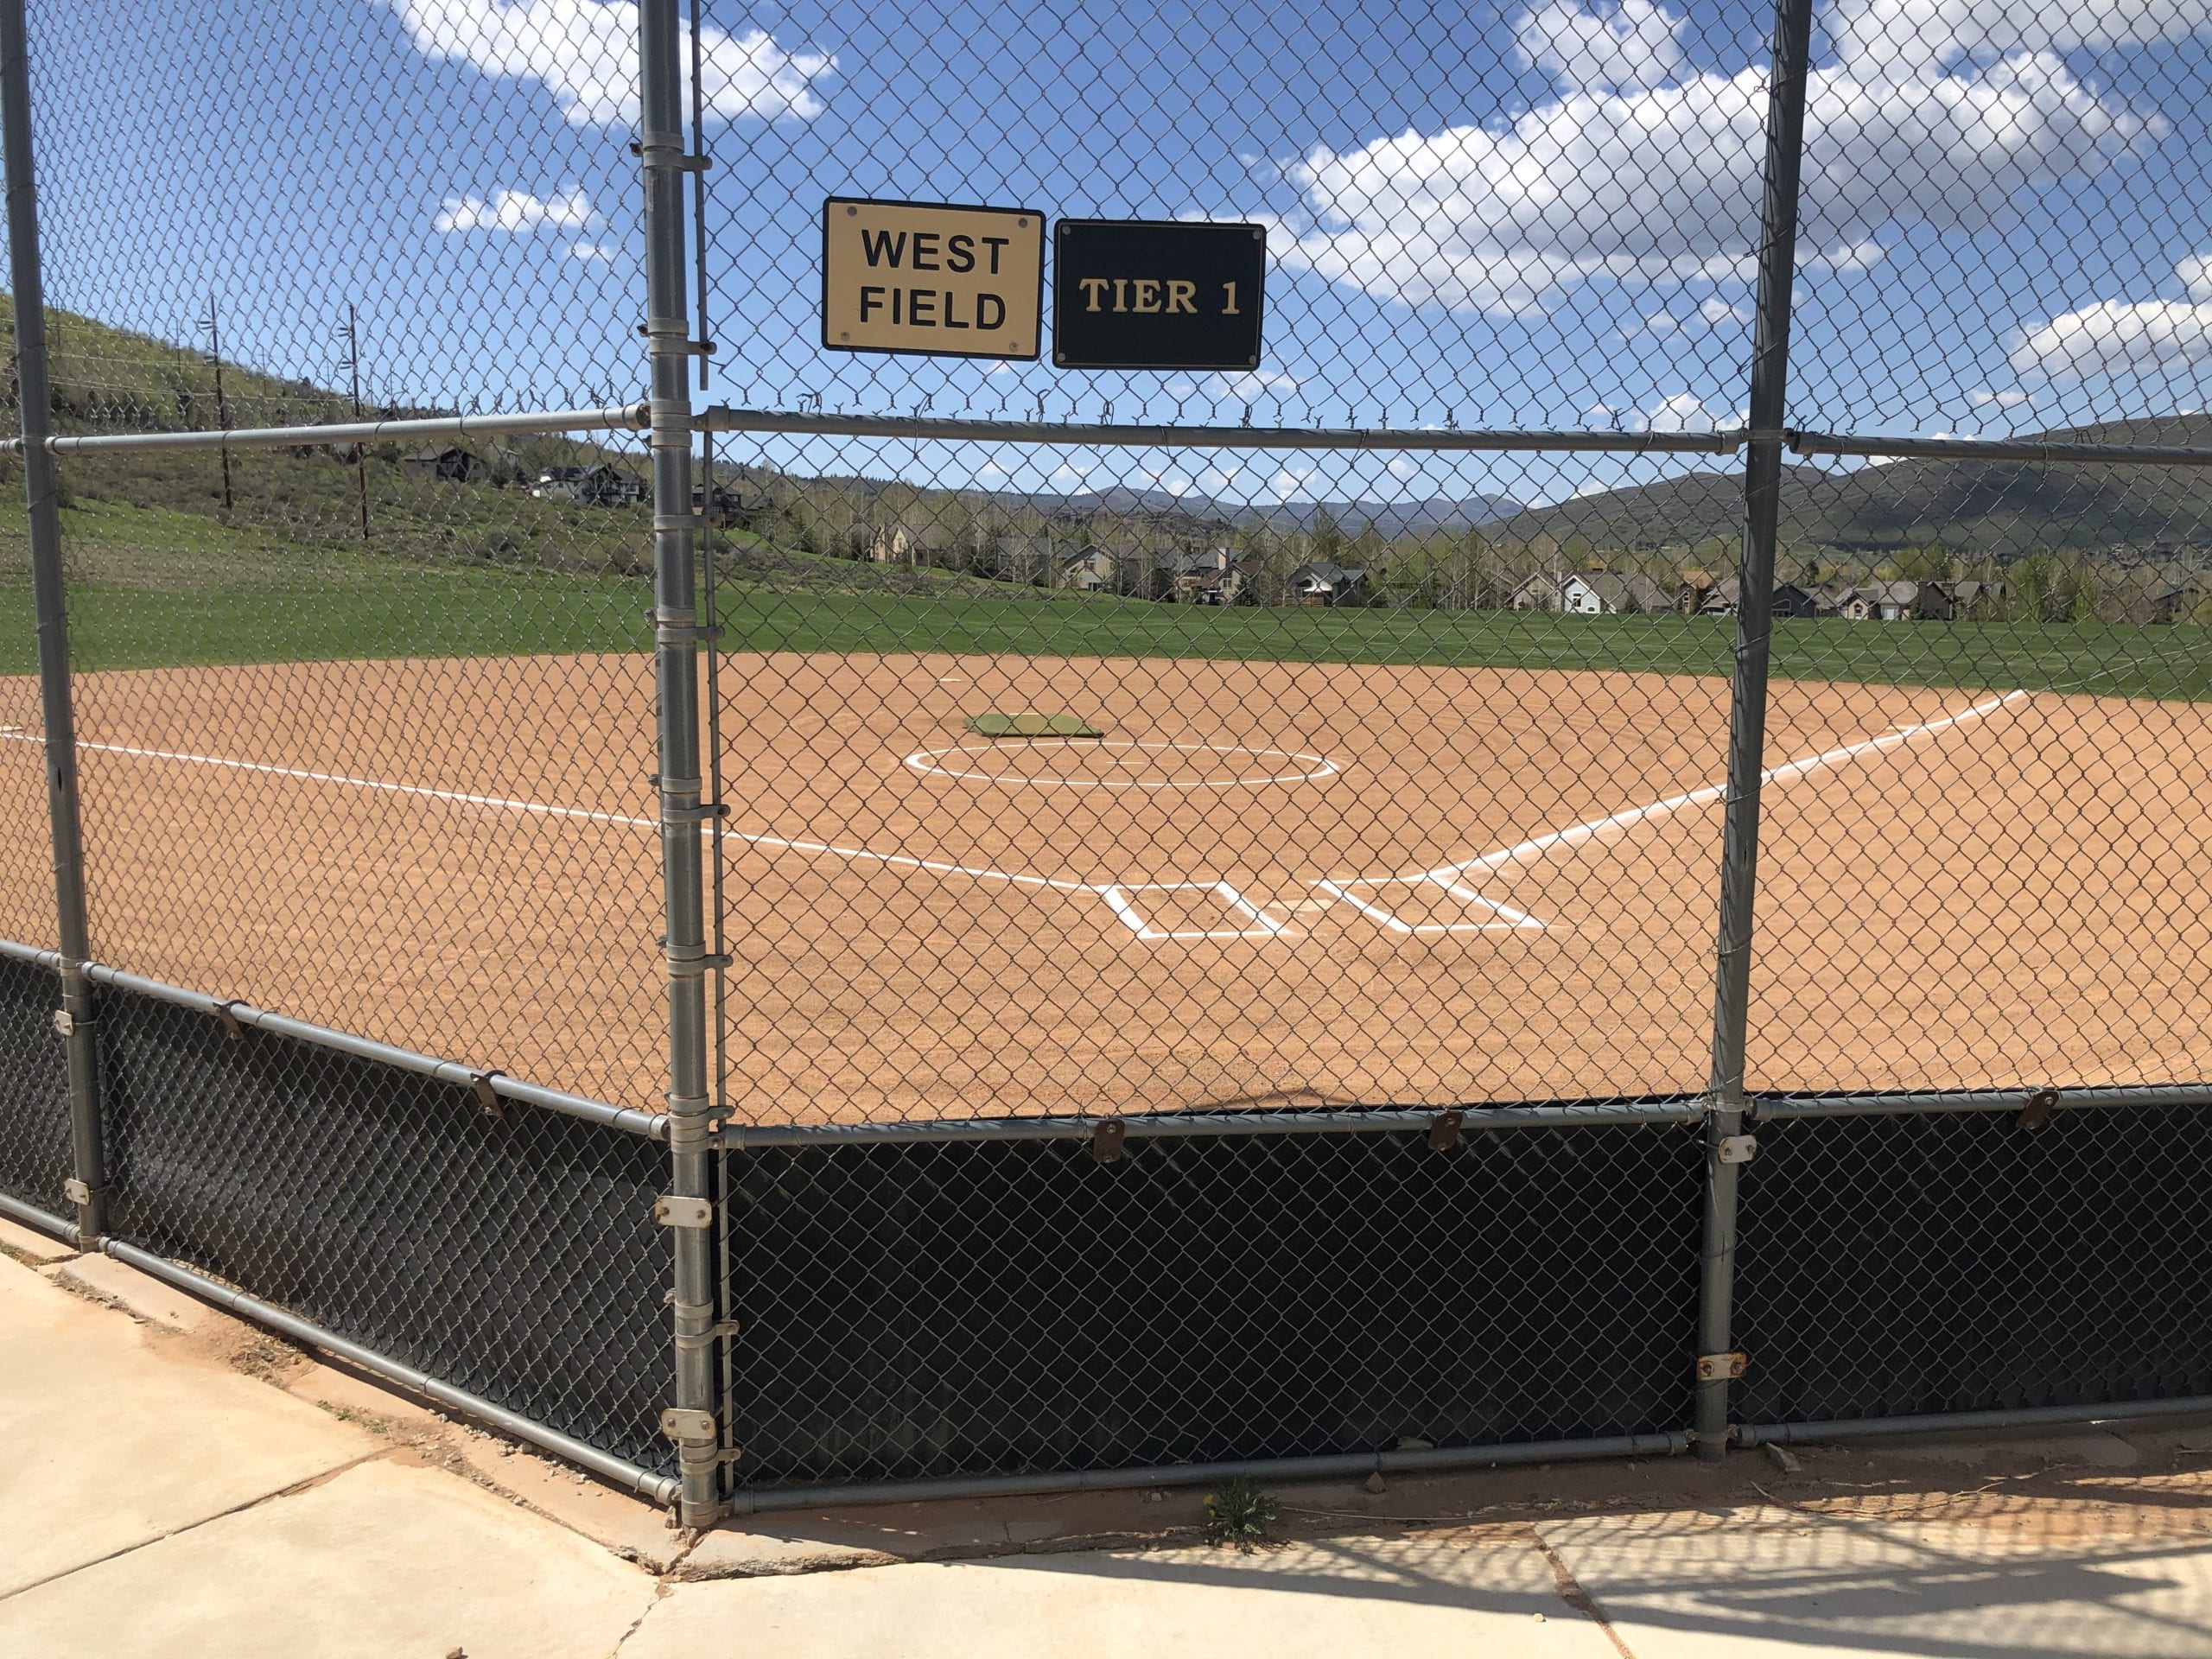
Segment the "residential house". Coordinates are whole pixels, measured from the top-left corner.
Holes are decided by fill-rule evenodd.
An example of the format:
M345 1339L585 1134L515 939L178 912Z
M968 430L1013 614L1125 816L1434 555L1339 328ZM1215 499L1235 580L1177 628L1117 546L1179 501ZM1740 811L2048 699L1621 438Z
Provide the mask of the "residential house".
M920 545L918 538L902 523L876 528L868 543L868 561L879 564L910 565L918 562Z
M432 447L412 451L402 457L402 469L409 477L423 480L471 484L489 480L493 470L489 463L470 451L459 447Z
M1170 556L1171 584L1168 595L1177 602L1217 606L1234 602L1242 582L1233 550L1226 547L1212 547Z
M1884 621L1913 620L1916 614L1922 584L1911 581L1895 580L1868 582L1852 588L1838 607L1837 614L1847 620L1878 620Z
M1741 585L1739 577L1730 576L1707 582L1697 593L1694 609L1684 613L1707 615L1734 615L1739 608ZM1770 613L1777 620L1814 616L1816 613L1815 596L1808 590L1792 583L1778 582L1774 586ZM1678 598L1677 609L1682 608Z
M643 481L633 475L604 462L588 467L550 467L543 470L529 493L536 499L591 505L609 506L637 505L645 499L646 492Z
M1508 599L1508 608L1516 611L1558 611L1560 607L1560 579L1554 573L1539 573L1526 578L1514 588Z
M1116 592L1119 590L1120 562L1111 551L1095 543L1086 543L1077 547L1062 550L1057 556L1056 585L1084 592Z
M693 512L705 517L710 525L718 527L747 523L772 505L766 493L736 484L717 480L710 484L702 480L693 485Z
M1576 614L1626 614L1664 613L1673 610L1673 597L1656 581L1637 573L1593 572L1568 574L1560 580L1559 610Z
M1943 621L2000 619L2005 613L2009 599L2009 585L2003 581L1969 580L1935 581L1921 583L1914 613L1921 619Z
M1292 602L1300 606L1326 607L1364 603L1368 594L1366 570L1345 568L1329 561L1317 561L1300 565L1289 574L1288 588Z
M2170 623L2185 620L2194 613L2197 606L2205 601L2209 591L2202 582L2193 582L2165 588L2152 597L2151 621L2160 623Z

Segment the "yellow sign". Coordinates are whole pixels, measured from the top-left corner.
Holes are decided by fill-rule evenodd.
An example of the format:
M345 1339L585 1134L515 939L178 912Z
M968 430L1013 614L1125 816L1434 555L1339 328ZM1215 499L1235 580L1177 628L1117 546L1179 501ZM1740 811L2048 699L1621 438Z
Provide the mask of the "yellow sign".
M1044 219L1026 210L830 199L824 207L823 343L827 349L1015 359L1036 359L1040 342Z

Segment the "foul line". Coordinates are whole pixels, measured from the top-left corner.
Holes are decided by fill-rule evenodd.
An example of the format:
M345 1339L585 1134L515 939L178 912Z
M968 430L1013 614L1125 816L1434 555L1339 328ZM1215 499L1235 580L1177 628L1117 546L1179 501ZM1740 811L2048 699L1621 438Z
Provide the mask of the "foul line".
M632 815L435 788L234 759L80 740L78 747L90 751L216 768L518 812L527 815L660 831L660 821ZM700 831L750 843L1019 884L1087 893L1099 892L1096 886L966 866L702 824ZM0 733L0 741L44 744L41 734Z
M1469 861L1419 872L1412 879L1440 879L1498 868L1552 848L1574 844L1611 830L1670 817L1684 809L1724 798L1727 787L1723 782L1539 836ZM1859 755L1897 747L1921 737L1984 717L2031 693L2017 690L1944 717L1797 760L1761 772L1763 783L1779 783L1840 764Z

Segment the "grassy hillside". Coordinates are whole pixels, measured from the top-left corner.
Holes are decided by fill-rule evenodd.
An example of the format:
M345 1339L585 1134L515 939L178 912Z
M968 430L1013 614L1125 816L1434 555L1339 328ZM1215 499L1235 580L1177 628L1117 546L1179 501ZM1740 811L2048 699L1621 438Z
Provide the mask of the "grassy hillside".
M1960 562L2005 564L2036 553L2063 553L2140 561L2175 558L2201 565L2212 562L2212 469L2120 467L2004 461L1912 460L1873 466L1785 465L1781 492L1780 539L1795 557L1823 564L1870 564L1889 550L1940 546ZM1599 549L1679 549L1701 556L1735 544L1744 512L1739 474L1708 470L1578 499L1511 516L1484 531L1523 543L1544 537ZM2212 444L2212 416L2177 416L2049 434L2052 441L2198 446Z

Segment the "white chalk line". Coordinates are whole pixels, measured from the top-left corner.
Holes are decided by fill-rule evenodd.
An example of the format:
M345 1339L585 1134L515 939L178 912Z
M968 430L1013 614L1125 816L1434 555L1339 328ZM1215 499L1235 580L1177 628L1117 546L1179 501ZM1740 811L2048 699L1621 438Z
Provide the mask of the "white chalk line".
M1575 844L1611 831L1669 817L1683 810L1724 798L1726 788L1725 781L1541 836L1465 861L1421 871L1401 880L1453 878L1475 871L1494 870L1554 848ZM1836 766L1863 754L1888 750L1922 737L1983 718L2031 693L2018 689L1946 716L1907 728L1893 728L1882 735L1807 756L1761 772L1764 783L1781 783Z
M1459 886L1455 879L1473 871L1497 869L1554 847L1573 845L1606 832L1661 819L1724 797L1726 784L1707 786L1536 837L1469 861L1400 876L1310 884L1392 931L1408 932L1542 928L1543 922ZM707 825L701 831L763 847L1033 887L1096 894L1140 938L1297 938L1297 930L1268 915L1224 883L1155 884L1079 882ZM659 831L659 821L631 815L184 752L79 740L79 747L89 751L322 784L552 818ZM1228 904L1258 920L1260 930L1166 933L1151 928L1126 897L1128 891L1165 890L1178 887L1212 887ZM1489 908L1503 919L1497 924L1412 925L1351 894L1346 887L1420 883L1440 884L1466 903ZM2016 690L1947 716L1795 760L1762 773L1765 782L1783 782L1986 716L2030 693ZM0 731L0 741L44 745L42 734Z
M229 758L80 740L78 747L89 751L204 766L512 811L526 815L659 831L659 821L632 815L436 788ZM1018 884L1096 893L1096 886L879 852L702 824L701 831L754 844ZM0 740L43 744L42 736L0 733Z

